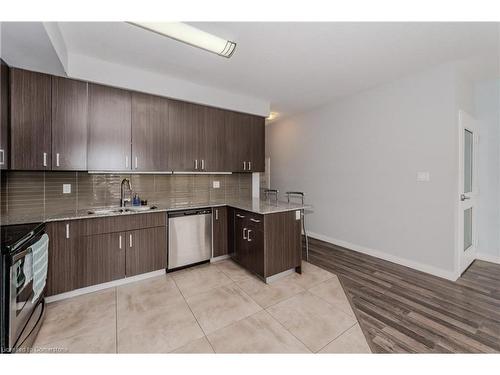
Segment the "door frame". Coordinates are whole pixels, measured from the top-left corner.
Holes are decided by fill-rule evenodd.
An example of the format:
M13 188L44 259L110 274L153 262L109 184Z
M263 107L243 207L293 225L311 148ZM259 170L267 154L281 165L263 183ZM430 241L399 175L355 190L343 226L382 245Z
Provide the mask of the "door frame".
M479 137L477 121L469 114L463 110L459 110L458 115L458 169L457 224L456 261L456 269L457 279L464 272L477 257L478 232L477 228L478 208L477 202L479 193L478 180L478 143ZM464 133L465 129L471 131L473 135L472 170L472 191L468 193L464 192ZM464 210L473 207L472 216L472 245L469 250L464 251ZM462 201L461 194L466 194L467 200Z

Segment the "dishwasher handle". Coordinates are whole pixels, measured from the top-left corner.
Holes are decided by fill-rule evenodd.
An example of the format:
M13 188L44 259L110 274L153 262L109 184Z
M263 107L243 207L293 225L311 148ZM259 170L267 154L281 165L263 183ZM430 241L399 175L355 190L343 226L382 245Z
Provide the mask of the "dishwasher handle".
M204 209L202 210L191 210L176 212L174 212L168 215L170 219L171 218L182 217L186 216L205 215L211 215L211 210L209 209Z

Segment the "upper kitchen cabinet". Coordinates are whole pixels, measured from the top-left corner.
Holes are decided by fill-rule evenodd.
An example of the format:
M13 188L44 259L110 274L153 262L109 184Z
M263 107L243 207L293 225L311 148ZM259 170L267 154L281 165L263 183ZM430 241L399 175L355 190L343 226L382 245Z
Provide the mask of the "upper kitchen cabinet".
M87 83L75 80L57 77L52 77L52 170L87 170L87 147L88 117L88 102Z
M131 94L127 91L110 87L94 84L89 84L89 123L87 169L90 170L111 171L130 170L132 165L131 160Z
M10 70L11 124L11 169L24 170L43 170L51 168L51 76L44 74L14 68Z
M264 118L252 115L235 112L225 111L226 152L227 157L229 157L228 166L230 171L237 172L264 172Z
M201 148L201 154L204 161L203 166L205 171L214 172L220 172L231 171L228 158L226 154L225 120L224 115L225 111L223 110L211 107L204 107L204 139L202 139Z
M9 67L0 59L0 169L7 169L9 165L9 128Z
M204 171L206 166L203 154L203 146L205 137L204 120L204 108L203 106L181 101L169 100L169 129L168 138L169 160L169 169L176 171L190 171L199 172Z
M139 171L165 171L169 170L168 156L169 103L168 99L156 96L138 93L132 93L132 169Z

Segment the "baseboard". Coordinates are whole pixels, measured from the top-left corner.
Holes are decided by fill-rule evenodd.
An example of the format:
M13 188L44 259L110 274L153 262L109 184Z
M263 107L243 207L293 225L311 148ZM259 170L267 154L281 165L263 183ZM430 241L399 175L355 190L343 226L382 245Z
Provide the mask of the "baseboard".
M379 250L369 248L348 242L336 239L320 234L308 231L307 233L309 237L317 239L361 253L385 260L391 262L417 270L426 273L439 277L453 281L457 280L459 276L456 272L445 270L396 256L391 255Z
M90 293L114 287L123 285L142 280L158 276L165 275L166 272L164 268L160 270L138 275L125 278L91 286L74 290L56 295L45 297L45 301L48 303L54 302Z
M493 263L500 264L500 256L495 256L487 254L481 253L477 253L476 255L476 259Z
M222 255L220 256L211 258L210 261L210 263L214 263L227 259L231 258L230 257L229 255Z

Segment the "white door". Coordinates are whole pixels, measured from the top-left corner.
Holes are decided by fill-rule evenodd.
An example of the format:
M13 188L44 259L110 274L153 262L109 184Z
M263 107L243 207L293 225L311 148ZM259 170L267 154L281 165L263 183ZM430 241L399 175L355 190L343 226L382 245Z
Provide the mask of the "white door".
M461 110L459 114L459 197L457 197L459 205L458 226L458 245L460 273L464 272L474 260L476 257L477 233L477 198L478 194L477 173L477 146L478 140L477 125L475 119L465 112Z

